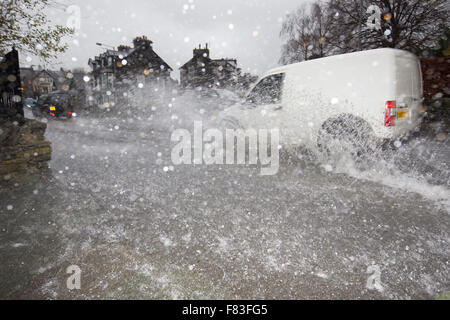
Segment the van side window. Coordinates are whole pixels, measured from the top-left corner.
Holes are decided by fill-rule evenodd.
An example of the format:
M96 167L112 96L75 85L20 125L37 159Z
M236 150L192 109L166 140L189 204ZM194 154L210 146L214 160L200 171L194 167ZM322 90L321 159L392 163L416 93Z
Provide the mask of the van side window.
M280 102L282 97L282 90L284 78L285 73L281 73L268 76L262 79L247 96L246 101L248 103L259 105L274 104Z

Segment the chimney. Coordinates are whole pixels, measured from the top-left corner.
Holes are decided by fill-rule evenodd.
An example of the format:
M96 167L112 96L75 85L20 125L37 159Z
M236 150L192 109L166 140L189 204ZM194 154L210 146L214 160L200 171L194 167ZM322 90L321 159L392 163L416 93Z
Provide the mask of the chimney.
M207 43L204 49L203 47L202 49L201 44L200 44L198 49L194 49L193 53L195 57L203 59L204 58L209 58L210 54Z
M143 36L141 37L136 37L133 41L134 48L137 48L145 44L149 45L150 47L153 42L146 37L147 36Z

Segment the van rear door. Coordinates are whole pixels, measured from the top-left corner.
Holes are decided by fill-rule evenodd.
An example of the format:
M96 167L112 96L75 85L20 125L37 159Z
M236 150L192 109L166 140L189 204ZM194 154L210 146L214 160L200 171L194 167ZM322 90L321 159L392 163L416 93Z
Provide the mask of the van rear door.
M412 123L417 123L420 117L419 111L422 103L423 92L423 88L420 62L418 58L409 52L400 52L396 54L395 62L396 68L396 79L395 83L396 91L396 95L397 117L396 126L408 126Z

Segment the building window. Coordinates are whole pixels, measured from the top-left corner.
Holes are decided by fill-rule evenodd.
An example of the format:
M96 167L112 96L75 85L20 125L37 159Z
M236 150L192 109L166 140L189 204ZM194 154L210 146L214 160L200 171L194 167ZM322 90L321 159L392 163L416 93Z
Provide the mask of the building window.
M102 77L101 81L102 83L102 89L107 89L107 85L108 79L107 74L103 74Z

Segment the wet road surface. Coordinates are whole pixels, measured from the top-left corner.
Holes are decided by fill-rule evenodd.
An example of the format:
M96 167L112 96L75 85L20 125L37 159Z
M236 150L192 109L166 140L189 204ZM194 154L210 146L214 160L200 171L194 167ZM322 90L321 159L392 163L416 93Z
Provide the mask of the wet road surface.
M284 162L276 176L261 176L256 166L171 166L171 128L152 118L123 114L104 117L81 116L68 121L49 121L46 135L53 145L51 175L31 184L15 186L0 191L0 298L67 299L351 299L430 299L449 291L449 238L448 141L416 141L400 150L393 159L395 166L382 165L364 172L345 166L335 168L317 163ZM81 290L68 290L66 268L75 264L81 268Z

